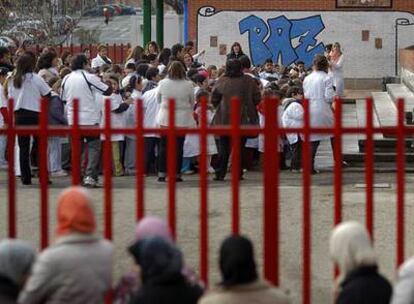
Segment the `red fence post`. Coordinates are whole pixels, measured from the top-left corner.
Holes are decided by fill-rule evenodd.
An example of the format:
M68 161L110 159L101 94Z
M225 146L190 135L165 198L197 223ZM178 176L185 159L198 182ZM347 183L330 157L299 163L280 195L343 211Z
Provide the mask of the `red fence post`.
M400 98L397 103L398 109L398 116L397 139L397 229L396 227L397 235L397 268L404 262L404 229L405 217L404 206L405 184L405 128L404 123L405 115L404 104L404 100Z
M240 233L240 223L239 188L240 180L242 173L243 168L241 166L241 151L242 149L241 144L240 121L241 117L240 112L241 107L239 98L231 98L231 126L232 160L231 164L232 182L232 233L236 235Z
M71 152L72 150L71 158L72 180L72 185L80 185L81 181L81 146L83 145L83 141L81 141L80 131L79 126L79 100L74 98L73 103L73 122L71 132L72 137L71 140Z
M16 215L16 188L15 167L14 165L15 159L14 155L15 147L16 131L14 121L14 100L9 98L8 103L8 107L9 123L7 127L7 138L8 160L8 234L10 238L17 238Z
M208 286L208 194L207 163L208 159L207 148L208 126L207 115L207 100L204 96L201 101L200 130L200 146L201 150L200 157L200 198L201 202L200 207L200 270L201 278Z
M267 280L276 285L279 285L279 190L279 170L278 151L279 139L278 108L277 106L278 100L274 99L265 99L264 102L265 117L264 138L264 207L263 211L264 223L264 275Z
M310 107L309 100L305 99L304 102L304 137L302 158L303 160L303 262L302 304L311 304L311 174L312 166L311 157L310 126Z
M169 101L169 122L167 134L167 165L168 187L168 220L174 240L176 237L176 184L177 172L182 168L177 168L177 140L175 120L175 100L171 99Z
M374 156L373 125L373 101L372 97L366 98L366 133L365 154L365 161L366 165L365 169L366 191L366 225L367 229L370 234L372 240L374 240L374 220L373 216L374 212L373 188L374 178Z
M48 246L49 221L48 206L48 184L49 180L48 175L48 103L48 99L43 98L39 101L41 102L40 123L40 129L38 134L39 138L39 152L40 162L39 166L41 194L41 210L40 214L41 224L41 248L43 249Z
M104 129L105 139L103 147L104 171L104 187L105 203L104 207L105 221L105 227L104 231L106 239L112 240L113 235L112 218L112 147L111 136L112 132L111 127L111 101L109 98L105 100L105 124Z
M136 123L137 121L136 130L136 166L137 170L136 175L137 202L137 219L139 220L143 218L145 213L144 198L144 194L145 190L144 185L144 156L143 149L144 145L143 116L143 109L142 100L138 99L135 104L136 108Z
M342 101L339 97L335 99L335 121L334 148L334 165L335 185L334 189L335 199L334 224L337 225L342 221L342 135Z

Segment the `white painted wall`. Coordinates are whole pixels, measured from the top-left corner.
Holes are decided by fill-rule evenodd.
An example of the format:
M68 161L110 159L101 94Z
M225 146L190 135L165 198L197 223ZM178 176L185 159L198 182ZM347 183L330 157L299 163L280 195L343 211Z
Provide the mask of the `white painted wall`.
M275 18L283 14L289 19L300 19L315 15L320 15L325 25L325 30L318 35L318 40L325 43L340 42L346 57L345 66L345 78L379 78L389 75L394 75L395 43L395 18L406 18L413 22L414 18L413 14L403 12L355 11L305 11L301 12L287 11L220 11L208 17L198 15L198 35L197 39L199 50L206 49L206 55L204 61L209 64L223 65L226 57L219 55L219 48L210 48L210 36L218 36L218 44L227 44L228 51L233 41L239 41L242 45L245 52L249 53L248 33L241 35L239 31L239 21L252 14L262 18L265 22L270 18ZM414 44L414 26L399 27L399 47L403 48ZM362 30L370 30L370 41L362 42ZM383 38L383 49L375 49L375 38Z

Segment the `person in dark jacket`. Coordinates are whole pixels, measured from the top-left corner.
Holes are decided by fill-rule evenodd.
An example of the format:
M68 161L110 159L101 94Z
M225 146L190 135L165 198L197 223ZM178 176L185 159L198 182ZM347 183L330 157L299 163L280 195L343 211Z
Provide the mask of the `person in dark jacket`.
M49 115L49 125L55 126L64 125L69 125L65 113L65 102L61 99L59 95L62 81L58 78L51 78L48 84L52 89L52 93L51 97L49 101L49 107L48 111ZM67 172L62 169L62 137L53 136L48 138L48 150L49 170L51 177L63 177L68 175Z
M367 231L360 223L354 222L345 222L338 225L334 230L331 236L330 243L330 253L333 260L339 267L341 273L337 281L338 285L335 303L340 304L389 304L392 293L392 288L390 284L378 271L377 259L370 239Z
M242 66L240 60L236 59L227 60L226 67L226 71L223 77L218 80L212 91L211 103L216 110L212 123L214 125L230 125L231 102L233 97L240 98L240 125L259 125L259 119L256 106L261 102L261 93L257 82L251 77L242 73ZM226 175L230 152L230 138L227 136L221 136L219 139L219 163L214 180L223 181ZM241 143L240 150L244 147L247 138L241 138ZM242 179L242 169L240 175Z
M0 304L16 304L20 291L24 285L26 280L30 274L32 265L35 259L35 252L32 246L25 241L13 239L5 239L0 242Z
M202 289L197 285L191 285L182 273L183 263L182 255L179 249L172 244L160 237L150 237L137 242L129 248L130 253L132 254L136 262L140 267L141 271L142 287L133 298L130 303L133 304L168 304L172 303L187 304L196 304L198 300L202 295Z
M242 50L240 43L236 42L234 42L231 48L231 50L229 54L227 56L227 60L234 59L240 59L240 57L245 56L245 55Z

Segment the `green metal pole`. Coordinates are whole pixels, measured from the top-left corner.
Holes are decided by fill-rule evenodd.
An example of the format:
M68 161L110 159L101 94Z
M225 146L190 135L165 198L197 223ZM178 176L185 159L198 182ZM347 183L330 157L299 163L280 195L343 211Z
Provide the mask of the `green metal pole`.
M143 3L143 43L145 47L149 41L150 43L151 39L151 0L144 0Z
M164 43L164 5L163 0L157 0L156 5L156 33L157 43L162 50Z

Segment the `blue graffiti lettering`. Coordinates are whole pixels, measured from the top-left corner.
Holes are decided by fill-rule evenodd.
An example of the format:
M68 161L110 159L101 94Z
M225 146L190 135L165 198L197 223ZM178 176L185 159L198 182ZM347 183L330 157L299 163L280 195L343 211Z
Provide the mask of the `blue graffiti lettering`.
M249 38L250 54L254 65L262 65L266 59L272 58L274 62L281 62L284 66L289 65L299 60L304 62L307 67L312 66L312 61L315 55L324 52L324 45L321 41L319 44L316 37L326 28L320 15L316 15L301 19L294 19L290 20L284 16L268 19L266 24L264 20L254 15L250 15L239 22L240 35L248 32ZM293 46L293 41L297 39L297 45Z
M264 42L264 40L268 34L268 28L265 22L260 18L256 16L252 15L240 21L239 26L240 33L243 34L248 31L251 56L253 62L263 62L267 59L272 57L272 54Z

